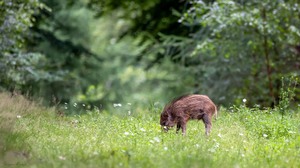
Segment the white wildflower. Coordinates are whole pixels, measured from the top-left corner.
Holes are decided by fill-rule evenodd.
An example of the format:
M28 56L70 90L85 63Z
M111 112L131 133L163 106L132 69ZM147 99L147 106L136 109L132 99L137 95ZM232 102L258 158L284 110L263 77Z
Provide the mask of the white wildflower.
M129 132L124 132L124 135L129 135Z
M140 131L145 132L146 130L144 128L140 128Z
M269 136L267 134L263 134L263 138L264 136L265 138Z
M123 105L120 103L115 103L114 102L113 107L121 107Z
M216 150L215 148L211 148L209 149L208 150L208 151L213 153L217 151Z
M160 140L158 137L154 137L154 141L158 142L159 144Z
M66 160L66 157L62 156L57 157L61 160Z
M21 118L21 115L19 115L15 116L19 119Z
M222 138L220 137L222 137L221 133L218 133L218 137Z
M168 149L168 147L163 147L165 148L163 149L167 151Z
M259 108L262 107L258 104L255 104L254 106L255 108Z
M178 21L178 23L182 23L183 19L184 18L180 18Z
M247 99L243 98L245 99L241 100L245 103L247 102Z

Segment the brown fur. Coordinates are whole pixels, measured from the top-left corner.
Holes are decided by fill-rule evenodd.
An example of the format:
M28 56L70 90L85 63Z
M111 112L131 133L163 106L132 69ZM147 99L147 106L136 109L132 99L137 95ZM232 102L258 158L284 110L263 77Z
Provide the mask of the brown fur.
M213 115L217 115L217 109L215 105L208 96L204 95L199 95L195 94L193 95L185 95L173 100L171 103L167 104L163 110L162 114L161 112L160 124L165 131L168 131L170 127L177 126L176 132L178 132L181 128L182 130L182 134L185 135L186 133L186 125L189 120L192 119L202 120L204 122L206 131L206 135L209 135L212 125L211 120Z

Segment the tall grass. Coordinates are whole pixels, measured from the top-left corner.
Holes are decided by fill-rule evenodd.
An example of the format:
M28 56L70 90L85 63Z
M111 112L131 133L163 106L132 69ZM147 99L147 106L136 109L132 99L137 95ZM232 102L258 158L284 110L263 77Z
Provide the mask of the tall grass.
M22 120L26 116L31 116L33 123L36 118L40 117L42 113L47 111L47 114L54 114L54 108L45 108L32 101L27 100L25 97L19 95L14 97L12 94L2 92L0 95L0 165L15 165L21 163L26 163L30 157L29 151L30 147L26 140L28 136L25 132L19 131L18 120Z
M159 124L159 110L153 106L145 110L138 110L131 106L131 114L124 106L114 109L119 115L113 115L114 111L87 111L83 115L61 116L55 115L54 109L45 109L23 99L11 98L1 94L0 98L12 103L1 104L0 111L9 111L9 114L1 114L1 123L14 123L14 127L6 131L6 135L2 140L2 155L4 159L0 163L0 167L7 166L42 167L152 167L254 167L300 167L300 119L299 112L282 118L278 111L270 109L266 110L250 109L244 106L220 110L218 120L213 122L212 134L207 138L204 133L204 126L203 122L192 121L188 123L187 134L185 138L171 129L168 133L162 133ZM11 121L5 119L11 117ZM10 106L20 106L14 108ZM22 108L24 105L28 109Z

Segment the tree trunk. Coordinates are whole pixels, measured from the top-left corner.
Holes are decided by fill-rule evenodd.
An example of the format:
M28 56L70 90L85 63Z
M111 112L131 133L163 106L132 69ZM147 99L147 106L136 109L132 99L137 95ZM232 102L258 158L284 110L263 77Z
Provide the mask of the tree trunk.
M272 78L272 74L271 63L269 54L268 39L267 35L266 24L267 20L266 13L265 9L263 8L262 12L262 16L264 21L263 26L264 30L263 31L263 45L265 60L266 66L266 70L268 79L269 89L269 94L272 100L271 105L274 106L275 104L275 98L273 89Z

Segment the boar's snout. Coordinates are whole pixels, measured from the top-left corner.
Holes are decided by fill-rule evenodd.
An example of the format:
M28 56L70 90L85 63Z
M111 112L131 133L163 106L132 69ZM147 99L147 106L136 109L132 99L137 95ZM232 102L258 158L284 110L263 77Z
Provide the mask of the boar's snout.
M163 132L168 132L168 130L169 130L176 124L174 122L168 121L165 121L161 122L161 128Z
M165 126L161 126L161 130L164 132L168 132L169 128L170 127Z

